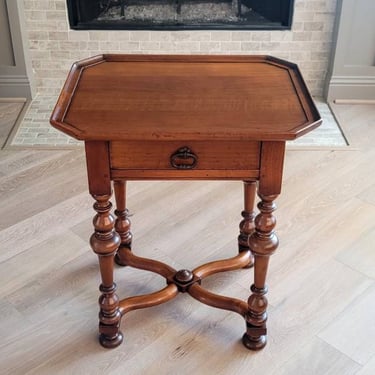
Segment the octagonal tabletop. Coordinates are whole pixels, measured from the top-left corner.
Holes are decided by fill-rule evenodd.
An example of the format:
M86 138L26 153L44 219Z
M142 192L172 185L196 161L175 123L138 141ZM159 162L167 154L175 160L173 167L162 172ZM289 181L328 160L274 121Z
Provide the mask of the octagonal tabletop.
M320 125L321 119L296 65L270 56L184 56L122 55L101 55L75 63L70 72L51 117L51 125L79 140L218 140L293 140Z

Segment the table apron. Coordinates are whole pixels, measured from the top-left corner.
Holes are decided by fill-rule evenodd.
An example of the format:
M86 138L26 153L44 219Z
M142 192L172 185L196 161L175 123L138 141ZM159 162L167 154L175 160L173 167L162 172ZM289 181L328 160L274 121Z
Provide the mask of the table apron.
M115 169L111 169L111 179L114 180L184 180L255 180L259 179L259 170L181 170L183 171L175 170L147 170L141 169L137 170Z

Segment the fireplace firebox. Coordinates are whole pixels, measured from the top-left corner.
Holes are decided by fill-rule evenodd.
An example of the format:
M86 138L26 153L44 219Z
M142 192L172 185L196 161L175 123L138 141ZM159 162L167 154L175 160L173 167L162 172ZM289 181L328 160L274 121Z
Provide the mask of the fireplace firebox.
M168 30L189 29L248 29L252 30L291 29L294 4L294 0L67 0L70 26L73 29L144 29Z

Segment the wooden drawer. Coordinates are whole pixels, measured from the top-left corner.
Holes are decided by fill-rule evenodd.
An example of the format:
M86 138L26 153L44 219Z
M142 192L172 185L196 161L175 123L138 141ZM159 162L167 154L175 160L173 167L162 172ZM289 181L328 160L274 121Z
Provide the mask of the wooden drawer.
M252 141L243 142L239 141L193 141L189 142L169 141L111 141L110 146L111 170L127 170L127 177L138 176L142 178L153 177L170 178L222 177L235 178L244 176L255 177L259 171L260 149L260 142ZM114 176L122 174L118 171L113 173Z

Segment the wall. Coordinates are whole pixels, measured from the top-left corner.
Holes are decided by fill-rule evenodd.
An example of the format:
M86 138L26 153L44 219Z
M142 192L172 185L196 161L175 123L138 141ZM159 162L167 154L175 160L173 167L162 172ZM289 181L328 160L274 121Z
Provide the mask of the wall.
M2 53L0 55L0 66L15 66L14 56L11 37L10 27L9 23L7 7L5 0L0 0L0 44Z
M331 70L332 72L330 79L328 80L327 97L329 101L340 100L375 100L375 4L374 0L340 0L338 5L339 15L335 30L335 53L333 54Z
M0 0L0 48L1 52L0 57L0 97L23 97L30 98L32 94L30 81L28 77L34 75L29 71L26 63L25 54L25 49L23 41L21 24L24 25L20 16L23 12L22 2L11 0Z
M298 63L312 94L318 96L322 95L330 54L336 5L336 0L296 0L292 31L124 31L77 31L69 30L65 0L23 0L24 4L31 58L37 90L42 94L57 94L73 61L100 53L151 53L216 54L269 54Z

